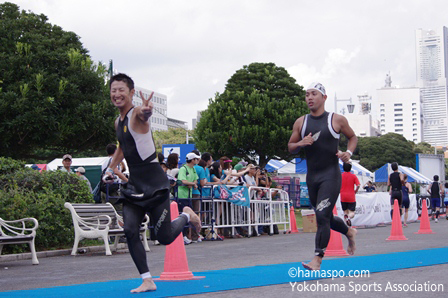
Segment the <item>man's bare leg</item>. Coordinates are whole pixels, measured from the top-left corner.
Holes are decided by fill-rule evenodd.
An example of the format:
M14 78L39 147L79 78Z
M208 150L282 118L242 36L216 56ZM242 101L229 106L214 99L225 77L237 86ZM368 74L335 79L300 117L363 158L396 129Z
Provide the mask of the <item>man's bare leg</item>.
M349 227L349 229L346 235L348 242L347 253L350 255L354 255L355 249L356 251L355 241L355 237L357 233L357 230L353 228Z
M145 278L142 283L138 288L131 290L131 293L138 293L151 291L155 291L157 288L157 287L152 278Z
M321 265L322 261L322 257L318 256L315 256L313 259L313 260L306 264L302 262L302 264L305 269L312 270L320 270Z
M183 210L183 212L188 213L190 216L190 224L193 225L198 233L201 231L201 221L198 215L189 207L184 207Z
M355 215L355 212L351 211L350 210L348 215L350 219L353 219Z

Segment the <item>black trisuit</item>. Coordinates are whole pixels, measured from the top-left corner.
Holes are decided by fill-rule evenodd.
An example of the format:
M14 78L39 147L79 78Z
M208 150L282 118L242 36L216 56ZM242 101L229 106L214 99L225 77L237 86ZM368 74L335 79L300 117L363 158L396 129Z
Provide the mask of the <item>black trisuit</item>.
M151 129L145 134L141 134L133 131L129 124L134 108L130 108L123 121L119 120L116 133L121 148L129 168L130 176L126 189L122 191L125 197L123 200L123 209L124 229L130 253L141 275L149 271L146 260L146 253L140 239L139 229L146 212L150 213L152 221L155 225L154 229L157 240L162 244L167 245L174 241L187 223L188 219L186 215L182 214L172 222L171 219L170 210L169 183L167 177L158 162Z
M394 200L397 199L399 207L401 208L402 202L402 184L399 172L394 172L390 174L389 180L391 187L391 205L394 205Z
M334 131L332 124L333 113L324 112L321 116L316 117L309 114L305 116L304 122L301 131L301 135L302 139L311 132L314 139L313 145L304 147L306 155L307 165L307 174L306 183L307 183L310 201L315 210L318 227L315 242L315 255L323 257L330 238L330 228L343 234L348 233L348 228L341 218L333 216L332 212L340 192L341 184L341 173L337 153L340 134Z

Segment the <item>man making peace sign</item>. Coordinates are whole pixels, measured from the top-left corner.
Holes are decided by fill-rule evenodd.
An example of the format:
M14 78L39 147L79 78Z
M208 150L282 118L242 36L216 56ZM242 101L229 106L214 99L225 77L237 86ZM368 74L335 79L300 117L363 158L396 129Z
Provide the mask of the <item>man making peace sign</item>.
M168 245L175 240L188 221L199 231L201 227L200 218L188 207L184 207L183 212L179 217L172 221L170 214L169 182L158 161L149 121L152 114L153 106L151 100L153 93L146 99L141 91L142 106L135 107L132 103L132 98L135 92L133 79L124 74L117 74L110 79L110 95L112 103L119 109L120 115L115 122L115 127L119 145L115 153L103 179L105 182L113 173L113 169L125 158L129 167L130 176L127 187L122 192L125 198L119 201L123 203L124 230L131 256L143 280L142 285L130 292L141 292L157 290L147 266L146 253L139 237L139 229L146 211L151 214L157 240L162 244Z

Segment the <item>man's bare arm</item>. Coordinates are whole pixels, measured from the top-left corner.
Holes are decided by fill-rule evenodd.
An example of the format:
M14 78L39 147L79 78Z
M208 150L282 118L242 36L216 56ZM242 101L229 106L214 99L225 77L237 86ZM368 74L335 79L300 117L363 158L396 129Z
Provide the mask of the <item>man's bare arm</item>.
M351 156L355 150L357 145L357 138L352 128L350 127L348 122L346 118L340 115L336 114L334 114L335 125L335 129L339 129L340 133L344 134L348 140L347 151L345 152L338 152L337 154L339 159L340 158L343 162L347 162L350 160Z

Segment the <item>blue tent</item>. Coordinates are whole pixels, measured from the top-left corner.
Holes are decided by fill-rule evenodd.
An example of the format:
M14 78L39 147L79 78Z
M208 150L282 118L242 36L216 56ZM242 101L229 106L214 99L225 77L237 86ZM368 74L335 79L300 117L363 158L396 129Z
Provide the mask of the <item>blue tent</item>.
M283 160L279 160L271 159L265 167L265 169L269 172L273 172L278 170L287 164L287 162Z
M422 175L422 174L411 168L399 165L398 170L402 173L407 175L408 177L408 182L412 183L414 182L424 184L430 184L432 181L428 178ZM387 163L384 165L376 171L375 172L375 182L387 182L390 174L392 172L390 163Z

